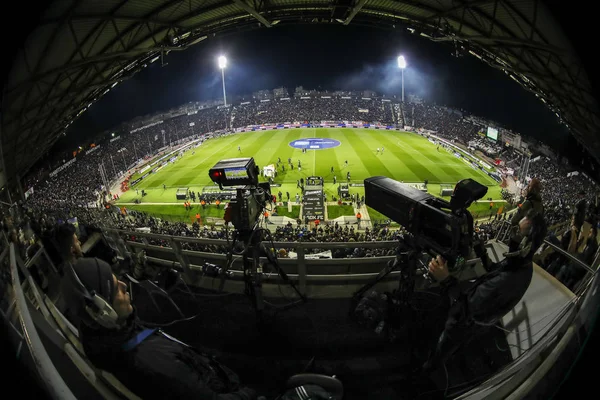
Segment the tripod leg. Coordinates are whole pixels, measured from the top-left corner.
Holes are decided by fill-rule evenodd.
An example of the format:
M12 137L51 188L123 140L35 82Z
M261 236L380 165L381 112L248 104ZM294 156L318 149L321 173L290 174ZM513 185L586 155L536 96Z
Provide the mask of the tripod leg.
M262 288L262 268L260 265L260 261L259 257L260 255L258 246L253 246L253 270L254 280L253 285L254 289L255 301L257 312L260 313L260 318L262 318L262 313L264 306Z
M306 296L299 291L299 290L292 280L290 280L288 275L285 272L278 264L276 261L275 263L273 263L279 275L284 282L285 283L291 286L301 299L305 302L306 302Z

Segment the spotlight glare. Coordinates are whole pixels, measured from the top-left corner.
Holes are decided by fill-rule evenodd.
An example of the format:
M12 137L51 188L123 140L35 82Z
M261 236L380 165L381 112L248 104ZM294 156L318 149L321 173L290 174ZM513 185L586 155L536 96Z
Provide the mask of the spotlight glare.
M406 68L407 64L406 63L405 57L402 55L401 54L398 58L398 67L402 69Z
M219 56L218 59L218 64L219 68L223 69L226 68L227 62L227 60L225 56Z

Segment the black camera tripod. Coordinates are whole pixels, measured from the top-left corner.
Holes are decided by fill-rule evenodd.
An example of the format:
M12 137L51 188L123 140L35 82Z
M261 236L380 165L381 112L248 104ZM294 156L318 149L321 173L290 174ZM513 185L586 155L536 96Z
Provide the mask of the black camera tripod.
M284 283L290 285L299 296L300 300L278 307L279 310L286 310L306 301L306 296L302 294L294 283L279 265L277 260L270 250L265 249L262 239L262 229L255 228L248 231L234 231L232 246L228 255L228 261L227 265L230 267L233 255L233 247L238 240L244 243L244 249L242 253L244 281L245 283L245 293L250 299L252 305L256 312L259 323L263 322L265 303L262 292L263 272L259 257L264 256L275 269Z
M394 342L402 336L404 345L410 347L412 356L413 349L418 341L414 328L421 320L423 316L413 307L416 279L419 269L425 271L426 266L420 258L423 253L423 247L419 246L417 240L407 243L402 241L395 260L389 262L374 279L355 292L352 299L351 314L355 311L361 300L369 290L382 281L391 273L399 270L400 274L398 278L398 288L391 293L387 293L387 313L384 330L380 331L389 341ZM429 279L426 273L425 279Z
M367 283L360 289L353 294L353 307L357 304L367 291L385 279L391 273L399 269L401 274L398 279L399 285L396 293L398 294L397 298L401 304L408 304L413 294L416 281L416 276L417 264L421 251L417 249L412 249L406 252L402 252L397 255L395 260L389 262L372 281Z

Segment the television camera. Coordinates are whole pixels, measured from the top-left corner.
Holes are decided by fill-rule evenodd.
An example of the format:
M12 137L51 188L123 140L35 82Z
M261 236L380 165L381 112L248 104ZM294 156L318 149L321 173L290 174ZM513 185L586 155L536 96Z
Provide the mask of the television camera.
M235 199L231 200L225 212L225 222L231 222L238 231L247 234L253 230L257 223L262 211L272 199L270 191L270 186L268 182L262 183L258 183L259 169L253 158L233 158L219 161L214 167L209 170L209 175L212 181L218 184L221 191L224 187L241 186L236 188L236 195Z
M487 187L471 179L464 179L456 184L450 202L443 200L399 182L383 176L378 176L365 179L365 200L366 204L403 226L414 238L414 245L434 255L439 254L447 260L450 270L461 268L472 247L473 235L473 217L467 209L474 201L482 198L487 192Z
M448 261L449 271L454 272L465 267L473 245L473 219L467 208L475 201L483 197L488 192L486 187L471 179L464 179L456 184L450 202L443 200L382 175L365 179L365 200L366 204L403 226L409 232L401 237L395 260L391 261L373 280L354 293L351 311L361 324L373 328L380 334L390 334L389 325L399 325L400 320L404 326L410 326L410 322L416 318L416 313L411 303L418 269L423 272L423 276L429 280L427 261L427 254L433 256L440 255ZM366 295L367 291L383 280L389 274L398 269L400 270L398 289L391 293L380 294L373 292ZM391 324L386 325L389 316Z
M264 308L264 303L262 293L263 267L261 263L261 257L266 257L268 263L274 267L283 281L291 286L303 301L306 300L286 274L279 266L272 248L267 248L263 243L263 238L267 239L271 237L267 229L258 228L258 222L261 214L266 208L268 203L274 202L269 183L258 183L260 171L253 158L235 158L222 160L209 170L209 176L223 191L223 187L236 187L236 196L229 203L225 211L224 219L226 223L231 222L235 228L232 244L228 253L226 263L223 268L217 268L212 265L203 267L203 272L208 275L215 274L221 277L221 291L224 285L224 280L232 275L228 272L233 262L233 253L237 243L243 243L241 254L243 261L245 288L257 313L259 322L262 322L262 312Z

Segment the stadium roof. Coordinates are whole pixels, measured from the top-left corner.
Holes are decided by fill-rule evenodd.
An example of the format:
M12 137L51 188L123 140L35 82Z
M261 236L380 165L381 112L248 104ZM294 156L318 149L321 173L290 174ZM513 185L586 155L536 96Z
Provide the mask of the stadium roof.
M600 154L600 142L594 137L600 126L600 112L587 75L573 48L545 5L538 0L240 0L58 0L52 2L16 57L4 89L1 129L1 142L7 176L24 173L55 143L73 120L116 85L168 52L183 50L216 34L254 28L273 29L279 24L299 23L358 24L391 29L406 29L435 41L455 43L457 51L468 53L501 70L539 97L568 125L574 135L598 158Z

